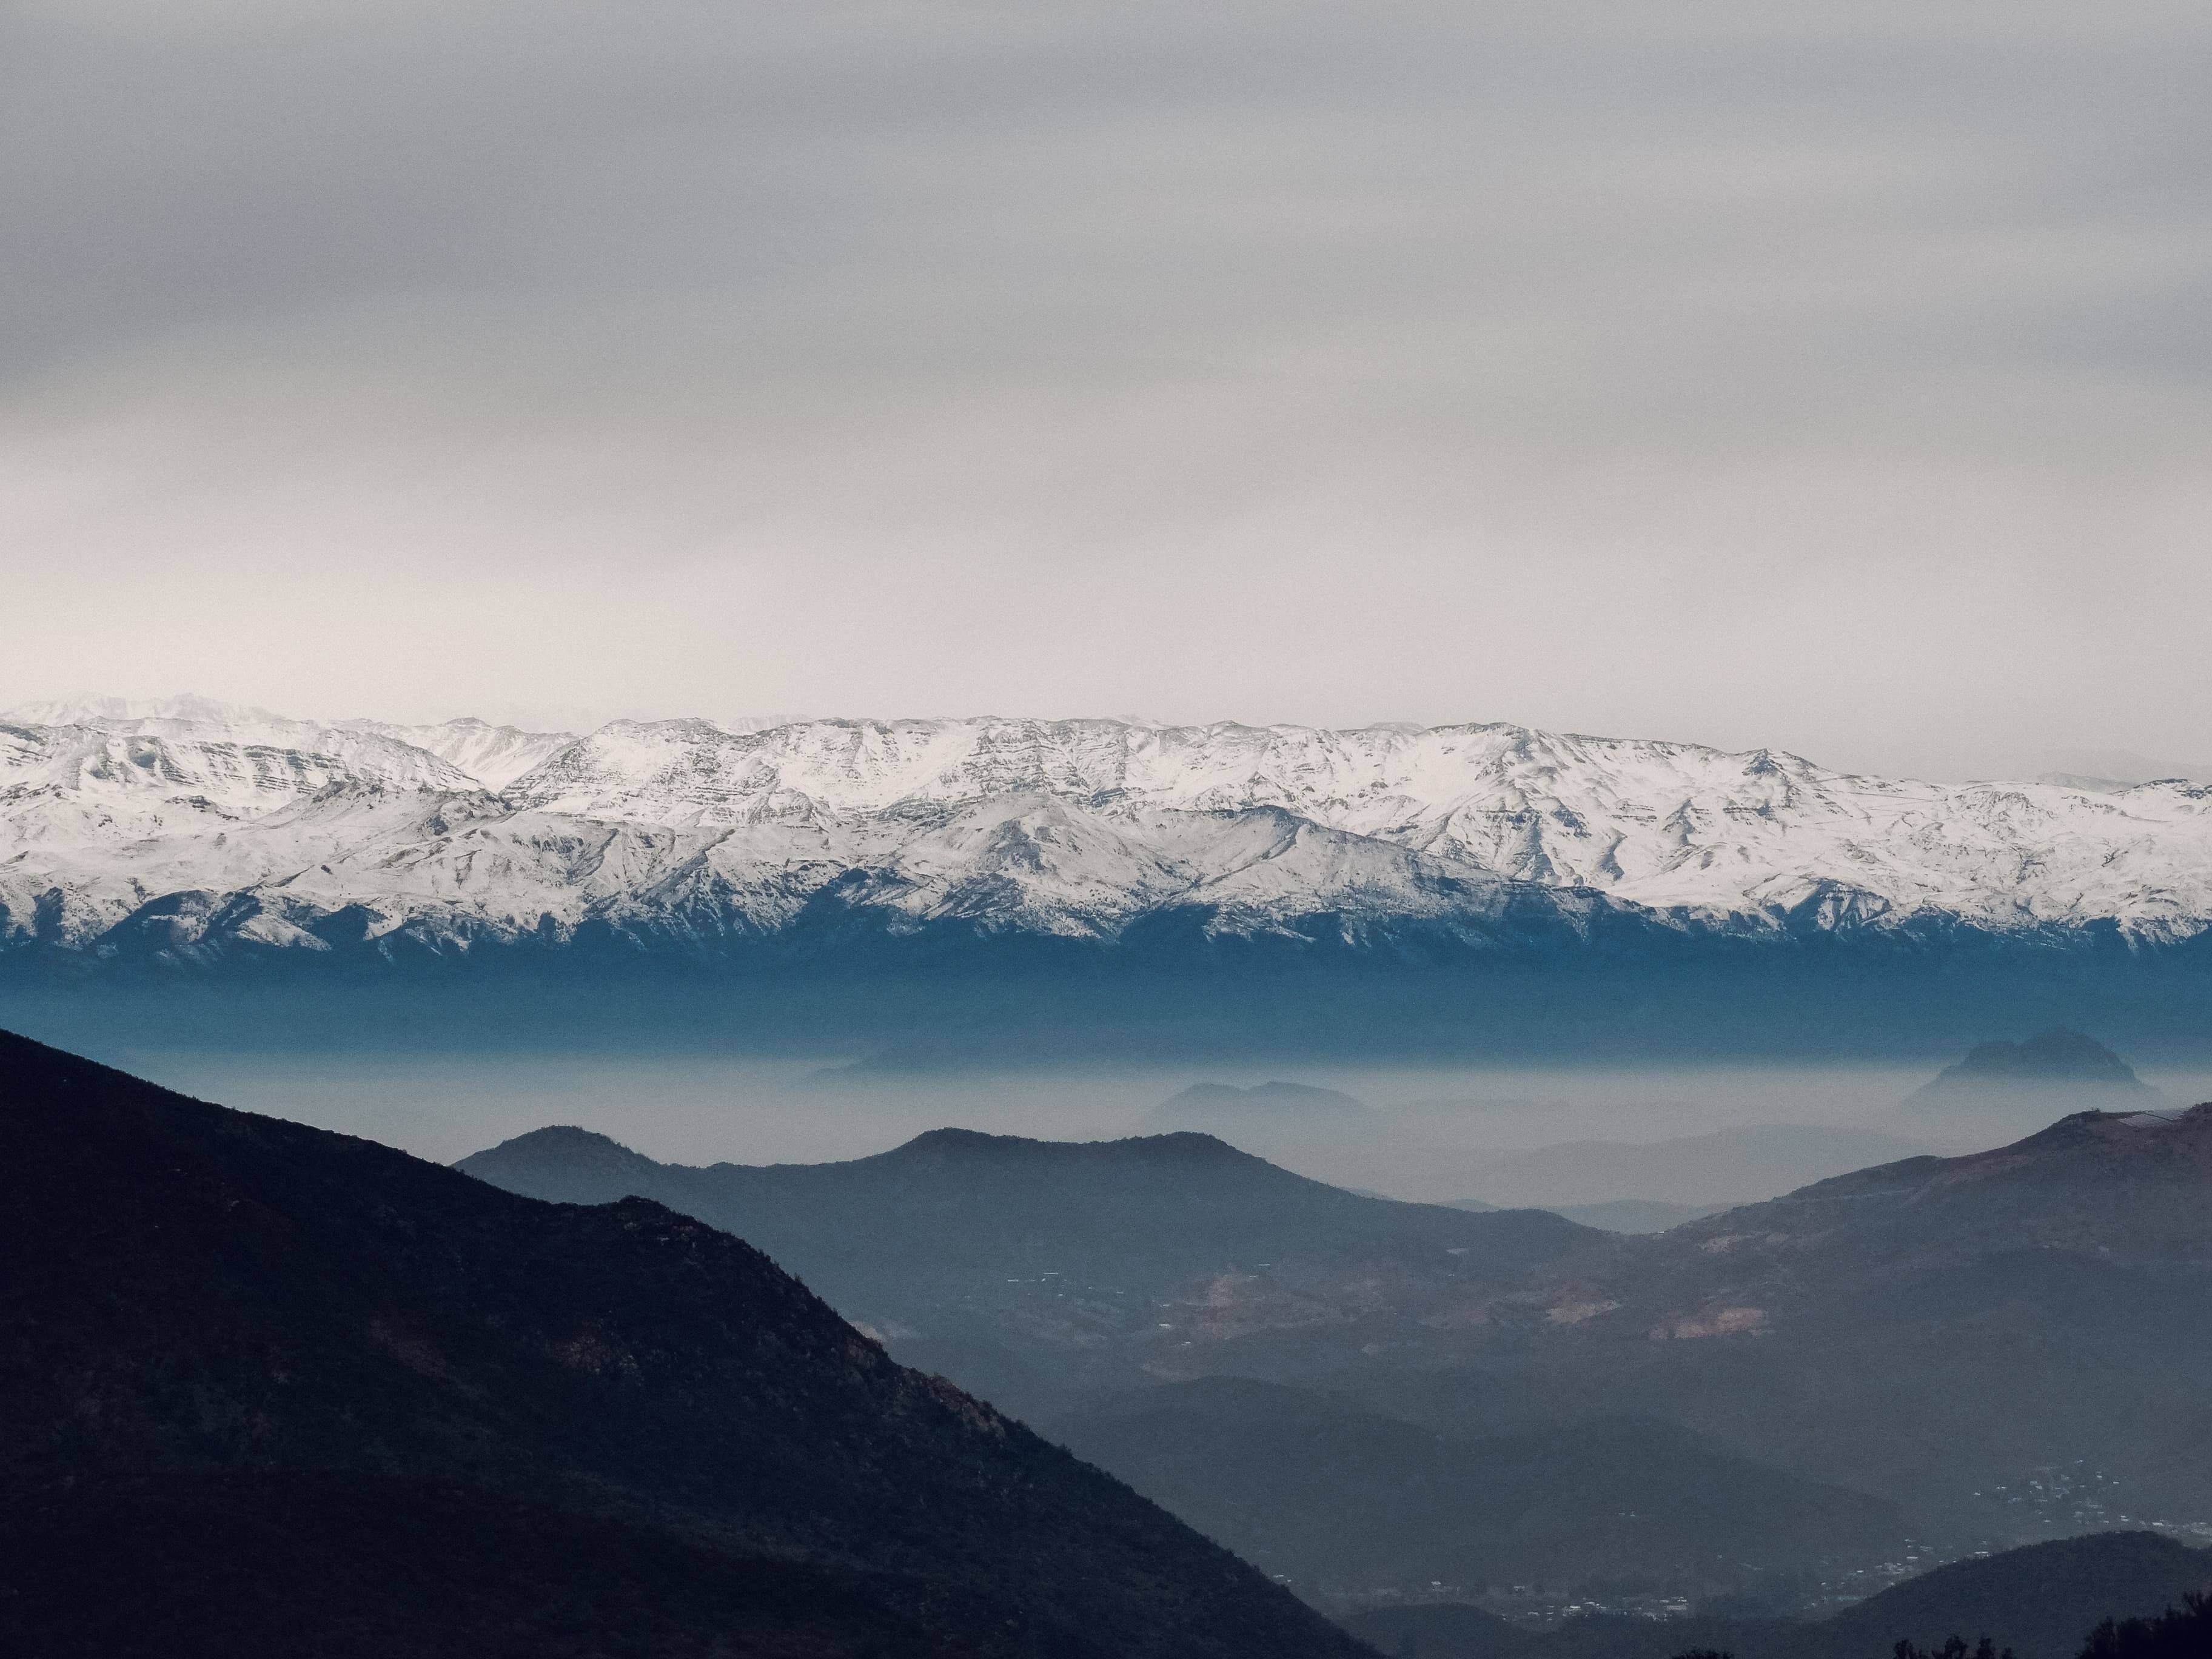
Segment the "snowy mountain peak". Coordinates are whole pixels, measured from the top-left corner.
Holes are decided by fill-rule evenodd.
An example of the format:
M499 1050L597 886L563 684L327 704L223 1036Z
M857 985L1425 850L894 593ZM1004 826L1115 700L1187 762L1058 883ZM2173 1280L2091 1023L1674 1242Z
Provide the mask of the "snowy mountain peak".
M364 719L319 721L289 718L261 708L186 694L149 700L91 695L27 703L0 715L0 721L26 726L82 726L116 736L146 738L195 747L231 745L282 750L319 757L363 782L404 787L501 788L574 740L574 733L529 732L466 717L436 724L401 724Z
M464 717L433 725L401 725L367 720L339 721L336 729L368 732L418 748L439 758L486 789L501 790L575 741L575 734L565 732L536 732Z
M92 693L26 703L0 714L0 721L26 725L130 724L149 720L224 723L275 722L283 719L265 709L227 702L191 692L150 699L130 699Z
M438 939L562 935L589 921L639 935L760 936L828 900L888 916L1068 936L1112 937L1144 916L1189 911L1218 930L1260 934L1326 921L1343 934L1406 921L1475 936L1523 902L1575 930L1605 901L1671 926L1762 932L1883 930L1930 918L1998 933L2065 933L2111 925L2136 939L2184 939L2212 928L2212 791L2174 781L2094 791L2053 782L1946 785L1841 774L1790 752L1554 733L1505 723L1347 729L1022 719L809 720L740 729L698 718L616 721L582 736L456 720L434 725L303 720L185 697L143 704L86 697L18 708L0 736L0 938L88 944L166 893L231 896L202 908L267 944L318 938L316 917L342 910Z

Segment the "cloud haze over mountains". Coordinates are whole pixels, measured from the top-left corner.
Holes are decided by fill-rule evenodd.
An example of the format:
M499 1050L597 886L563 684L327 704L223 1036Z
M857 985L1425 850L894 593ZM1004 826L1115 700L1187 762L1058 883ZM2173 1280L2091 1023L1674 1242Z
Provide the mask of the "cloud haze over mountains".
M4 702L87 680L148 691L185 682L276 707L384 708L406 719L523 706L609 713L1109 711L1338 725L1487 718L1789 748L1845 768L1953 776L2051 769L2045 752L2118 750L2202 763L2205 696L2185 637L2212 599L2198 545L2212 420L2203 356L2207 19L2183 5L1555 8L884 5L844 9L234 3L185 9L33 3L0 19L0 226L12 275L0 329L0 540L14 550L9 605L50 625L12 641ZM210 679L205 642L245 646Z

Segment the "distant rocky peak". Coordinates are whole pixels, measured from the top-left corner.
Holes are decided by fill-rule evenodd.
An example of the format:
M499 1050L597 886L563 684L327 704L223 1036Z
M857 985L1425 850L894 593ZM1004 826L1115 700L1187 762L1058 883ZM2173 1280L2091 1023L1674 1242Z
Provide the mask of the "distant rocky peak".
M1921 1093L2025 1085L2045 1085L2112 1089L2154 1094L2120 1056L2089 1036L2069 1028L2054 1028L2022 1041L1995 1040L1977 1044L1962 1060L1945 1069Z
M1235 1145L1252 1137L1263 1143L1279 1136L1356 1136L1371 1129L1376 1114L1354 1097L1333 1089L1272 1079L1247 1088L1214 1082L1194 1084L1147 1113L1135 1126L1141 1134L1192 1133L1224 1137Z

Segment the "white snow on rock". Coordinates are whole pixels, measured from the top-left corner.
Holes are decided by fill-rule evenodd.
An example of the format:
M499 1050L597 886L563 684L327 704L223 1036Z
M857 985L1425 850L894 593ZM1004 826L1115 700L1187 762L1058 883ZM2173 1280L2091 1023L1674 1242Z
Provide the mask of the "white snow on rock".
M372 734L414 746L432 754L486 789L501 790L576 740L574 733L532 732L465 717L432 725L401 725L353 719L335 723L337 731Z
M581 738L457 720L434 726L298 720L191 697L143 703L82 697L13 709L0 722L0 941L89 945L130 917L151 915L184 943L210 929L267 945L326 949L321 920L350 908L369 938L400 927L441 944L571 932L590 921L637 936L709 939L775 933L823 890L915 926L952 917L989 929L1106 938L1164 908L1203 907L1216 930L1260 934L1322 915L1346 929L1412 920L1480 934L1516 896L1538 893L1572 927L1605 896L1686 926L1879 929L1935 917L2006 933L2114 926L2137 940L2184 939L2212 926L2212 790L2177 781L2094 790L2057 782L1948 785L1838 774L1790 754L1548 733L1504 724L1347 730L994 719L799 721L736 731L702 720L615 722Z

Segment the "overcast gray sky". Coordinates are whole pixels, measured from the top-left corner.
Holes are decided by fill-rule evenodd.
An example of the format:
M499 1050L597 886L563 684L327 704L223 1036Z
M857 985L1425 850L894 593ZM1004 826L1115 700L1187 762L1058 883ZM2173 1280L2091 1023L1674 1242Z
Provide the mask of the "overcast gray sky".
M1484 719L1796 749L1838 763L1942 774L2016 769L2046 753L2118 749L2182 762L2212 754L2212 8L2191 2L1622 0L1622 3L785 3L436 0L10 0L0 28L0 556L7 563L0 703L73 690L199 690L312 714L1089 713L1328 722Z

